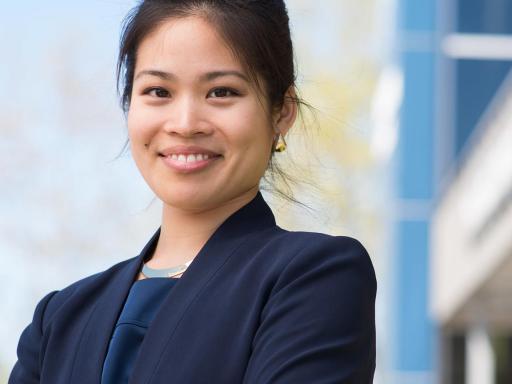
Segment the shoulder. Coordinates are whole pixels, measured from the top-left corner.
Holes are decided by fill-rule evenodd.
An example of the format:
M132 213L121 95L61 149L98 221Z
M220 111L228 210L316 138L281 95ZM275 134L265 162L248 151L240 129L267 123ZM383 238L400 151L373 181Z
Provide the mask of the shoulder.
M336 236L317 232L295 231L284 231L285 235L284 240L290 243L295 243L303 249L309 250L331 248L340 252L354 251L362 256L369 258L368 252L361 242L355 238L348 236Z
M265 235L271 243L277 246L281 246L286 245L292 251L296 251L309 252L317 250L333 249L341 252L353 251L369 261L370 257L364 245L358 239L348 236L337 236L318 232L296 231L291 231L275 226Z
M61 289L48 293L38 304L40 310L44 311L44 315L42 324L43 328L53 316L65 303L76 295L85 292L90 291L108 281L112 276L126 267L129 263L134 262L137 257L138 256L119 262L105 270L85 277L78 280Z
M288 254L289 262L293 262L294 259L312 259L318 261L325 261L334 260L357 263L373 271L373 266L370 255L364 245L358 239L348 236L338 236L315 232L297 231L288 231L278 227L269 238L269 243Z
M278 250L278 254L285 255L281 269L279 281L284 284L293 280L302 279L306 276L314 276L328 281L339 288L347 288L347 284L355 289L365 292L368 298L375 297L377 284L375 272L371 258L365 246L358 239L348 236L335 236L322 233L312 232L288 231L280 229L275 235L271 241Z
M289 232L276 230L269 242L272 246L269 259L281 261L274 263L276 272L259 317L259 327L253 342L253 356L247 370L248 382L274 382L278 374L282 382L314 382L319 374L329 378L333 382L370 382L375 366L375 303L377 284L374 269L369 255L362 243L354 238L346 236L332 236L320 233L304 232Z

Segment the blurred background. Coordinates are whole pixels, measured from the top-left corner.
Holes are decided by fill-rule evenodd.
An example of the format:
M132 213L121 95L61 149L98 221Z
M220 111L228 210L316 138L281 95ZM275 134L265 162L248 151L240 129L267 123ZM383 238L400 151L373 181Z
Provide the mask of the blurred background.
M377 367L374 383L506 384L512 382L512 79L512 2L508 0L287 0L299 69L298 82L303 97L318 110L290 133L289 148L280 161L303 181L295 189L297 198L312 208L304 209L264 192L282 227L354 236L363 242L372 257L378 280L377 311ZM138 254L160 223L161 205L139 174L128 152L116 159L128 135L115 92L115 66L121 21L136 1L90 0L86 2L21 0L2 3L0 18L1 59L0 66L0 257L4 267L1 272L0 382L5 382L16 359L16 346L22 330L29 324L36 304L45 294Z

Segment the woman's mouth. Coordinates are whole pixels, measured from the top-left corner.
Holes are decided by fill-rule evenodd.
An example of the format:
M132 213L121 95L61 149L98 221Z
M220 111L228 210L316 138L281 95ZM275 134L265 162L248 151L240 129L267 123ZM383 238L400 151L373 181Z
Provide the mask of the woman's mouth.
M204 169L208 167L217 160L223 156L219 155L215 155L203 153L186 153L188 154L180 153L173 153L167 156L161 155L160 156L163 160L165 165L176 171L180 173L189 173L199 171Z
M193 163L199 161L207 160L211 157L209 156L211 155L198 153L199 154L174 154L170 155L171 159L174 160L184 163Z

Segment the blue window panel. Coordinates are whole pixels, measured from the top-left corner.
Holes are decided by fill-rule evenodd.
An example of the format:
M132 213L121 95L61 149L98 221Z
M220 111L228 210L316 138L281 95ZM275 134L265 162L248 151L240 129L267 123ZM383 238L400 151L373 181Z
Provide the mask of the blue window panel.
M461 150L474 130L479 120L505 78L512 66L512 62L500 61L460 60L456 63L457 72L456 83L456 104L455 119L456 123L455 142L455 153L459 154Z
M434 79L433 70L434 66L432 54L423 52L407 52L402 54L402 62L404 77L404 93L400 117L400 135L397 149L399 178L398 183L398 197L402 198L423 199L432 197L433 169L433 95Z
M481 33L508 34L512 34L512 1L508 0L458 0L457 31L463 33Z
M435 6L435 1L431 0L403 0L400 2L399 15L399 28L407 30L426 31L432 30L436 27L434 26Z
M395 268L396 274L395 299L396 307L394 311L396 317L394 334L396 342L394 357L394 369L409 371L428 371L433 369L435 344L434 343L436 338L434 325L429 315L428 305L429 277L429 223L425 221L410 221L398 223L396 263Z

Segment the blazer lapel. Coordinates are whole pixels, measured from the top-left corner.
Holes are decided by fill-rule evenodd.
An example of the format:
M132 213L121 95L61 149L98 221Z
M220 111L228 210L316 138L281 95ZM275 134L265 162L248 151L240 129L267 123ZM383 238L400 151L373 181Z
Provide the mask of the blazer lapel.
M230 216L212 235L176 284L173 286L148 330L145 336L130 380L130 384L148 383L159 366L164 350L172 341L174 334L182 316L191 306L196 296L200 293L211 278L246 239L250 233L270 227L275 226L275 219L271 211L259 192L253 200Z
M143 260L151 256L155 248L160 232L160 227L145 246L139 255L131 260L121 269L104 277L110 281L100 284L101 294L87 321L80 340L70 382L75 383L100 383L103 365L114 328L131 286L142 266Z

